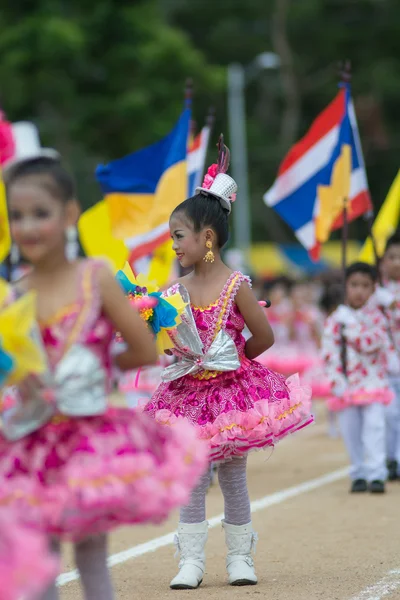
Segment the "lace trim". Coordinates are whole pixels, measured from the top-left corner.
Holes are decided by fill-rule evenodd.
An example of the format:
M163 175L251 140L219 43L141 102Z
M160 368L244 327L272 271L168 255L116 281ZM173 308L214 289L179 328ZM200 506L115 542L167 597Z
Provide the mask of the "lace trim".
M238 271L233 273L226 286L219 300L221 307L216 320L212 341L216 337L221 329L225 329L236 295L242 283L245 281L251 286L251 281L249 277L243 275L241 272Z
M211 322L206 340L205 348L207 349L210 347L218 332L216 328L217 328L219 317L221 313L223 303L225 302L228 296L229 290L233 279L237 276L238 272L234 271L230 276L226 282L224 286L216 303L217 310L211 315Z
M80 310L80 305L78 301L75 301L61 308L48 318L44 319L38 319L38 322L41 328L46 328L54 325L65 318L67 316L76 311Z
M99 269L104 266L104 262L97 260L90 260L88 267L88 281L84 290L83 289L85 301L87 308L86 318L83 322L81 335L84 337L89 334L95 325L101 313L102 308L101 303L101 298L98 281L96 277Z
M213 302L206 306L201 306L195 305L191 303L191 307L192 309L197 311L204 312L209 310L217 306L220 300L219 298L214 302Z
M96 279L96 272L103 263L99 261L90 260L83 264L85 267L83 272L81 288L82 308L68 336L63 349L63 354L75 343L81 340L93 327L100 313L100 296Z

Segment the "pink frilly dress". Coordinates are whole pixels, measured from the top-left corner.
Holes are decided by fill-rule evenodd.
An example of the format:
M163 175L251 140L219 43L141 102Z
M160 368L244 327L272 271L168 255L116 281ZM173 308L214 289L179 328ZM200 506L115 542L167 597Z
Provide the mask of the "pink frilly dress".
M290 339L289 329L286 323L287 314L294 311L290 302L283 301L278 307L267 309L267 315L275 336L275 343L273 347L265 352L257 359L261 364L286 376L299 372L303 384L311 385L313 400L327 398L330 392L330 385L324 374L324 367L317 344L311 333L310 322L320 326L322 333L322 325L323 319L321 313L312 306L304 307L304 309L295 311L294 330L294 339Z
M185 503L207 465L207 452L197 438L194 429L186 423L180 423L177 429L163 428L141 411L108 406L108 385L111 380L110 350L113 334L111 323L102 312L96 274L101 263L94 261L81 261L81 290L77 301L40 327L53 384L32 401L33 407L18 400L18 390L13 390L15 405L3 413L3 430L0 435L0 505L25 505L26 521L37 525L51 535L74 541L127 524L162 521L174 509ZM30 479L39 483L39 490L32 494L27 483ZM5 405L13 405L9 398Z
M48 538L43 534L24 524L15 510L3 507L0 511L0 596L2 600L33 600L43 593L58 574L60 567L59 560L49 552Z
M311 406L311 389L301 386L297 374L287 379L245 356L245 340L242 334L245 325L244 320L235 302L235 297L241 283L250 280L239 272L234 272L227 281L217 302L205 308L190 306L196 326L206 356L221 331L226 332L234 343L239 366L235 370L217 371L202 369L192 374L187 374L172 381L162 382L144 410L159 422L168 425L176 425L183 419L196 426L199 438L207 444L210 461L222 461L235 456L242 456L253 450L272 446L286 436L312 423ZM167 293L174 292L174 285Z

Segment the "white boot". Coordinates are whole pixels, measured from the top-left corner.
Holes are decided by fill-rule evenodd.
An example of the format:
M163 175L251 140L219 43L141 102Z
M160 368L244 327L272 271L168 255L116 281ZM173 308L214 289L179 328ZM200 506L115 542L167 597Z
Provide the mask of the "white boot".
M205 566L205 554L204 550L208 535L208 521L200 523L192 524L179 523L178 528L178 533L174 540L180 554L179 571L178 575L170 582L170 589L195 589L202 583Z
M240 526L231 525L223 521L222 524L225 531L226 542L228 549L226 564L228 575L230 585L236 586L253 585L257 584L257 577L255 573L253 560L251 554L255 547L257 536L253 530L251 522L248 524Z

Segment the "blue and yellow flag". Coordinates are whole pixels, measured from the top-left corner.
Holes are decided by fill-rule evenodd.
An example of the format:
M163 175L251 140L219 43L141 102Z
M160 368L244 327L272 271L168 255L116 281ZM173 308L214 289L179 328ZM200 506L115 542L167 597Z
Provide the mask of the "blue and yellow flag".
M109 260L115 270L121 269L128 259L129 251L123 241L113 237L106 202L102 200L84 212L79 219L78 227L80 240L83 248L87 256L103 258Z
M125 242L136 260L140 255L148 254L168 237L168 225L169 217L174 208L187 197L187 151L191 110L185 109L173 130L160 141L107 165L100 165L96 171L96 176L104 193L113 237Z

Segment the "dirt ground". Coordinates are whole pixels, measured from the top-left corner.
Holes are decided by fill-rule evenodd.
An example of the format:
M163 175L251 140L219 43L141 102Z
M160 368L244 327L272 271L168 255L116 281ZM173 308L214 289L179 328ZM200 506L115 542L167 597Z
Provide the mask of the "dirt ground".
M218 484L209 491L207 509L211 526L207 548L207 568L202 586L197 591L171 591L168 582L178 572L172 539L177 520L176 513L163 525L120 529L111 536L109 550L117 600L162 600L178 595L219 600L241 598L259 598L271 600L361 600L400 599L400 546L399 531L400 483L390 484L386 495L350 495L346 471L347 459L342 441L328 438L323 408L319 405L317 423L280 444L272 453L254 453L249 460L248 478L253 510L253 522L259 538L255 560L259 584L253 587L235 588L227 585L225 571L225 549L223 533L218 518L224 507ZM59 580L62 600L76 600L83 598L73 565L70 548L65 547L63 572Z

